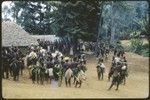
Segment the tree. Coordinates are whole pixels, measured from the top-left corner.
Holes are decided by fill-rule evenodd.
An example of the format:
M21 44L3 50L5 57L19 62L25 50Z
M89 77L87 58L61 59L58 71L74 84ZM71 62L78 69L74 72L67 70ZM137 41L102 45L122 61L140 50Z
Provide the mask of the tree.
M142 3L140 2L128 1L113 1L109 2L105 2L103 9L102 15L103 19L103 23L101 27L101 35L99 35L105 39L110 40L110 43L113 44L118 40L121 39L130 39L130 33L137 31L141 31L143 26L142 24L138 24L138 22L141 22L144 18L145 20L144 14L148 14L148 10L147 3L143 1ZM140 10L140 12L136 12L139 10Z
M54 26L55 26L59 27L56 33L59 33L56 35L61 36L68 36L75 39L75 40L80 38L87 41L95 40L97 36L98 28L97 26L98 22L98 17L97 13L99 12L99 6L97 2L98 2L97 0L93 0L92 2L88 0L84 2L82 1L68 1L62 2L60 9L59 7L57 13L56 18L59 18L57 22Z
M53 34L52 31L51 27L50 26L54 21L54 19L52 11L56 10L54 9L56 5L55 3L59 3L58 2L42 1L35 2L27 1L29 2L25 1L22 2L18 1L13 1L14 5L12 9L13 9L13 16L15 20L16 18L16 22L22 26L25 30L32 34Z
M17 1L13 1L14 5L13 10L13 16L18 24L19 24L24 27L25 30L32 34L55 34L61 37L64 37L69 38L74 41L78 39L82 39L86 41L92 41L104 39L110 40L110 43L114 44L116 40L121 38L128 37L129 37L129 33L133 32L136 30L141 31L143 25L139 24L144 18L144 14L148 12L146 12L145 1L141 5L139 2L129 1L107 1L91 0L81 1L75 0L73 1L67 0L63 1L40 1L36 2L30 1L25 1L21 2Z
M2 13L3 15L2 19L5 20L10 20L8 17L11 11L10 10L8 7L9 6L4 6L2 9Z

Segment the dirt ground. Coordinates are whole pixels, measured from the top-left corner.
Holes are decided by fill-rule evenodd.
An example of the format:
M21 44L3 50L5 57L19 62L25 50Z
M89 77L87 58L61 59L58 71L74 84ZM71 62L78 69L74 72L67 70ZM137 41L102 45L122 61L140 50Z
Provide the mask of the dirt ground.
M96 58L92 56L88 56L87 67L88 69L86 73L88 77L87 76L87 80L83 83L81 88L75 88L73 84L72 87L66 87L63 80L63 84L61 87L57 87L57 86L56 82L52 82L52 84L45 83L44 85L34 84L32 84L32 81L28 78L28 74L27 70L24 71L24 75L20 78L19 82L13 82L12 78L8 80L4 79L2 81L2 94L3 98L147 98L149 94L149 58L144 57L131 53L126 53L126 55L129 65L129 76L128 76L126 85L122 85L120 86L118 91L115 91L115 87L114 87L109 91L107 91L107 90L112 82L108 82L107 77L108 72L110 67L112 56L110 55L108 60L105 64L107 68L105 74L104 80L102 80L98 81L96 71Z

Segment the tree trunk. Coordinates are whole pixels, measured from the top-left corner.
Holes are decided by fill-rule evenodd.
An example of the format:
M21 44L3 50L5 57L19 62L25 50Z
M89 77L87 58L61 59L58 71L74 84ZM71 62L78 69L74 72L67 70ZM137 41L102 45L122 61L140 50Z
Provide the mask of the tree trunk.
M114 20L115 18L115 11L114 6L114 2L112 0L112 7L111 12L112 10L111 14L112 18L111 16L111 35L110 42L113 46L114 45L115 37L115 27L116 29L114 21L115 22Z
M101 38L100 37L102 29L102 17L103 5L104 5L102 1L100 8L101 6L99 13L100 13L99 18L98 31L97 44Z

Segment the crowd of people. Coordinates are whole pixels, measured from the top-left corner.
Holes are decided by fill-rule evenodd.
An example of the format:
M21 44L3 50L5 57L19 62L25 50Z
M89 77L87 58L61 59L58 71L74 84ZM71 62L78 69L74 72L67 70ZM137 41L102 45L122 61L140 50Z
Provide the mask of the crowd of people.
M56 80L56 81L62 82L62 78L68 76L65 76L65 71L66 73L68 69L71 69L72 73L71 72L71 77L74 77L74 81L75 83L78 78L79 74L81 70L85 73L86 69L87 71L86 64L86 60L84 52L83 54L84 49L83 46L79 45L78 48L78 52L74 52L73 47L69 43L65 42L62 41L62 42L55 41L54 43L46 41L42 41L38 40L39 43L40 44L36 46L31 44L31 46L29 46L26 54L23 53L18 47L12 46L7 48L3 48L2 52L3 64L3 78L9 78L9 74L11 74L11 76L13 76L15 81L19 80L19 72L23 70L25 64L29 70L29 75L33 82L33 84L36 80L38 84L40 81L42 85L45 80L48 81L46 82L50 81L50 84L52 79ZM27 64L24 63L24 60L26 60Z
M74 56L71 54L67 56L66 56L61 52L57 49L53 52L46 50L48 49L43 49L43 47L39 46L35 47L31 46L31 51L28 55L27 58L28 65L26 66L29 66L29 71L33 82L33 84L37 77L35 77L39 75L39 78L44 78L40 80L42 83L43 85L43 79L44 79L46 75L47 79L46 77L47 82L49 78L50 82L51 82L52 78L57 81L62 82L63 75L64 76L65 76L65 72L69 69L71 69L72 73L71 72L72 76L77 77L80 71L81 70L85 72L86 70L86 61L85 54L81 53L77 55L74 55ZM43 72L43 77L42 75Z
M49 52L55 52L55 50L57 50L64 54L65 55L75 55L81 53L80 51L84 51L88 49L89 50L91 51L94 47L93 44L93 42L89 42L89 43L81 41L78 41L75 43L68 40L63 39L54 41L55 42L44 40L37 39L39 40L37 40L38 42L40 47L42 47L42 48L47 50Z
M118 45L114 48L113 52L114 51L112 59L112 62L109 73L108 74L108 81L109 79L109 82L112 77L112 81L110 86L108 90L110 90L114 85L118 85L117 86L116 90L118 90L119 86L121 83L125 84L126 82L126 78L128 75L128 71L127 60L125 56L125 53L123 47L122 47L119 45ZM109 54L109 50L108 52L103 54L105 54L105 57L104 56L104 55L100 53L100 55L98 55L99 59L98 57L98 62L96 67L97 69L97 73L99 81L101 78L103 81L103 75L105 71L106 67L104 64L104 60L108 60L104 58L107 57L107 54ZM108 51L106 50L104 49L104 51Z
M14 80L18 80L19 78L19 71L20 73L20 70L22 75L22 71L24 68L24 62L22 58L24 57L24 56L21 50L17 47L12 46L8 48L7 47L3 47L2 50L2 72L3 72L2 74L3 78L9 78L9 76L14 76Z
M104 42L97 43L91 42L88 43L84 42L78 43L78 45L71 44L70 42L60 41L51 42L49 41L44 41L38 40L39 45L36 46L31 44L32 45L28 47L28 52L25 54L17 47L12 46L12 47L2 49L3 71L3 78L9 78L9 74L14 77L14 81L19 80L19 72L23 70L26 65L29 71L29 78L33 80L32 81L34 84L35 82L43 84L45 80L46 81L50 83L51 83L52 80L58 81L58 86L61 86L64 77L66 85L67 86L71 86L71 80L73 77L75 86L76 88L79 83L79 87L81 87L82 81L86 79L86 74L85 74L87 69L86 64L87 60L84 51L89 51L94 52L95 55L98 59L98 63L96 67L97 68L98 80L103 79L103 73L105 72L105 68L104 61L108 59L108 56L111 50L110 45ZM115 52L114 53L112 61L112 65L110 69L110 71L108 75L108 79L109 81L112 76L112 83L109 89L111 89L114 84L117 84L117 89L116 87L117 90L119 85L123 80L125 85L125 77L128 75L127 70L127 61L123 49L118 46L113 50ZM27 64L24 63L24 59L25 57Z
M109 90L116 84L117 85L116 90L118 90L120 84L123 83L125 86L126 80L127 75L128 77L128 69L127 60L125 54L125 52L121 50L117 50L117 48L114 52L114 54L112 60L112 64L108 75L108 79L109 81L112 76L112 81L111 85L108 90Z

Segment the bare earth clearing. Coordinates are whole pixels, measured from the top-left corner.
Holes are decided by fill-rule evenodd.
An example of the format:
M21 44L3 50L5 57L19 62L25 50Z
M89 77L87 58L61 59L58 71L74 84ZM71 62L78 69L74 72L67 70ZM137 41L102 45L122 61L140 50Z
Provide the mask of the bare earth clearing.
M22 76L21 77L19 82L15 82L11 79L7 80L3 79L2 82L2 92L3 98L144 98L148 97L149 91L149 58L144 57L131 53L126 53L126 55L129 65L129 76L127 79L127 83L126 85L122 85L120 86L118 91L115 91L115 87L114 87L109 91L107 91L108 87L109 87L111 82L108 82L107 78L107 74L111 63L112 56L110 54L108 62L105 62L106 67L107 67L104 79L103 81L98 81L96 71L96 58L92 56L89 56L88 59L87 66L88 70L86 73L88 77L87 81L83 83L81 88L74 88L73 84L71 88L65 86L64 81L63 79L63 83L62 87L57 87L55 83L51 84L52 85L45 83L44 85L32 84L32 80L28 79L28 74L27 70L24 71L24 75Z

